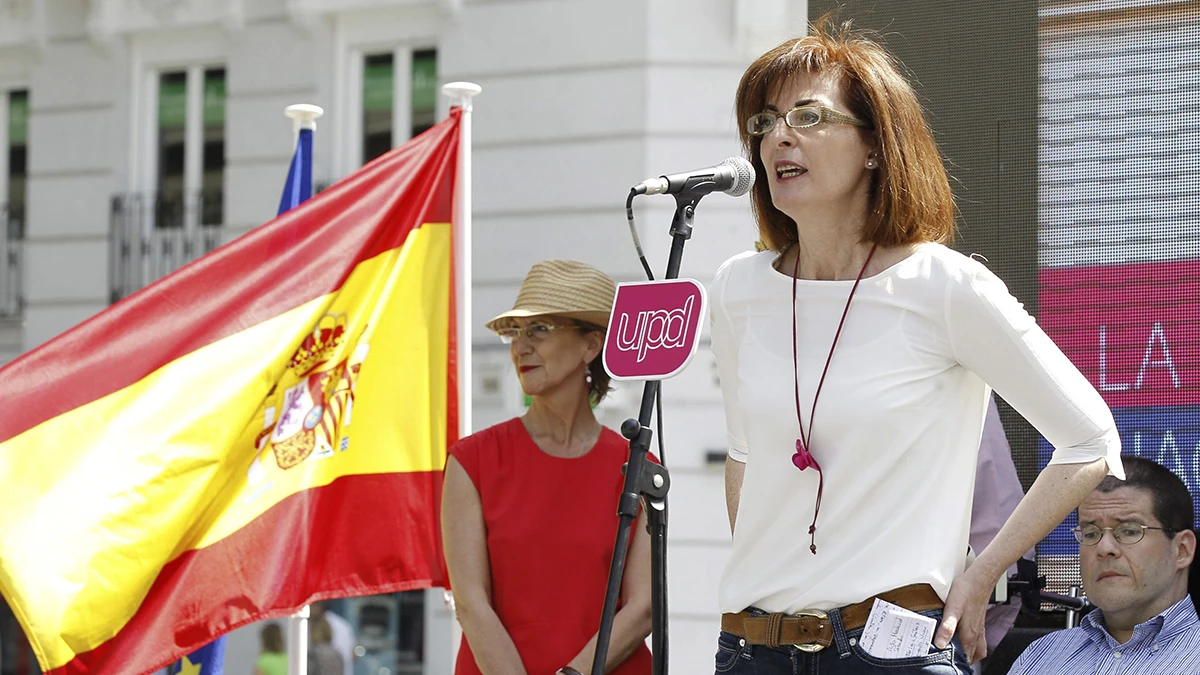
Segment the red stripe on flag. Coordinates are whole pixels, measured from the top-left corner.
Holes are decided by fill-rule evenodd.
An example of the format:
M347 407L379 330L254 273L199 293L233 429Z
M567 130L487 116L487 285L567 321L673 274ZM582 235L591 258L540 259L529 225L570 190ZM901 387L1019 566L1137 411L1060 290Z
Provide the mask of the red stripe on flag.
M296 208L116 304L0 369L0 397L9 405L0 419L0 443L63 413L127 387L182 356L337 290L358 263L403 245L410 233L424 222L451 222L456 165L459 110L455 110L450 118Z
M137 672L152 673L222 635L251 622L288 616L317 599L366 595L446 585L439 543L438 518L442 479L441 471L348 476L287 498L234 534L204 549L188 551L164 567L136 614L112 640L49 672L53 675L130 672L129 664L156 664ZM311 588L339 589L315 595L304 591Z

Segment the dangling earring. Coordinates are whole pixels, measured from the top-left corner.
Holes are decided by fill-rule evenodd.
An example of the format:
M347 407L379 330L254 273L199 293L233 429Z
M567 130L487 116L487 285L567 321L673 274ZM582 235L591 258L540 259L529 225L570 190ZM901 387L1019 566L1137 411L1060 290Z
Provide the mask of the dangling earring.
M592 373L591 375L590 370L585 370L585 382L589 389L593 382Z
M877 161L872 157L867 160L866 164L866 168L873 169L877 167Z

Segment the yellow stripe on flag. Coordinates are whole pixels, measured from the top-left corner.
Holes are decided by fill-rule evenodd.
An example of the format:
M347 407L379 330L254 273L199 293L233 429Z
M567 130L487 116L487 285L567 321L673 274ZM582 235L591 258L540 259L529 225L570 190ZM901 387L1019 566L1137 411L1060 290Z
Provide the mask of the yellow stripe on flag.
M426 224L413 231L402 246L360 263L339 290L181 357L131 386L52 419L0 445L0 475L23 477L0 494L0 537L4 550L24 552L8 564L3 585L35 599L36 617L24 611L19 619L46 649L41 662L57 667L113 638L134 615L164 565L185 551L206 547L236 532L282 499L347 475L442 470L446 444L451 228L449 224ZM53 466L38 449L55 447Z

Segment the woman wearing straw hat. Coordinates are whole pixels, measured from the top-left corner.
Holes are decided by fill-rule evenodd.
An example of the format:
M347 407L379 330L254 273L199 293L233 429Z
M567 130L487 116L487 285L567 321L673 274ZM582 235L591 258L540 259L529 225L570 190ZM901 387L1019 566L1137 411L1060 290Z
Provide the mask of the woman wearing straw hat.
M535 264L526 277L513 308L485 324L510 345L510 355L524 391L533 401L525 414L466 437L451 447L446 465L442 513L444 549L464 639L456 665L456 674L574 675L590 672L618 521L615 507L623 482L621 467L629 457L626 440L597 421L591 408L609 392L609 376L602 367L601 354L615 290L614 281L596 268L575 261L549 260ZM649 540L642 522L634 528L605 670L618 675L643 675L650 672L651 657L643 641L650 632Z

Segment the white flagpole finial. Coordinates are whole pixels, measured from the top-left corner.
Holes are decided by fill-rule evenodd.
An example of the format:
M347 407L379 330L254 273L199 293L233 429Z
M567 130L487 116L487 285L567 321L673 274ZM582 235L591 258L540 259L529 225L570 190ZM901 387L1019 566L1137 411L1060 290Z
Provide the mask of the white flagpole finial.
M445 84L442 88L442 93L451 99L453 105L457 105L468 111L471 109L471 99L475 96L481 93L482 89L480 85L470 82L464 82L460 81Z
M285 115L293 120L296 130L303 129L315 130L316 125L314 121L324 115L324 110L319 106L311 104L294 104L288 106L285 110Z

